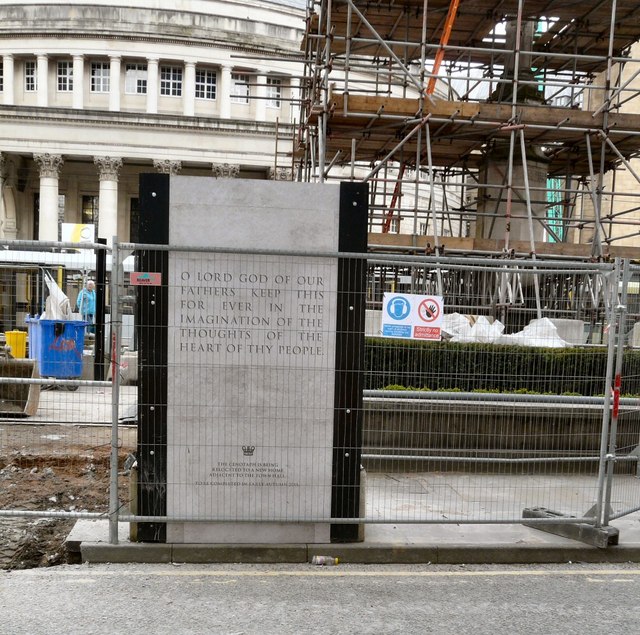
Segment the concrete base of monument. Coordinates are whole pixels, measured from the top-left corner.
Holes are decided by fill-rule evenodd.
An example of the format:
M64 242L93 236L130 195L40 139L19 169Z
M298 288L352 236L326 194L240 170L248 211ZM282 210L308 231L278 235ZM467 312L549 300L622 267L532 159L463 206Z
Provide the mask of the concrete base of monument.
M167 542L177 544L245 544L249 543L256 544L319 543L330 543L330 525L326 523L293 523L281 522L251 523L169 522L167 526Z

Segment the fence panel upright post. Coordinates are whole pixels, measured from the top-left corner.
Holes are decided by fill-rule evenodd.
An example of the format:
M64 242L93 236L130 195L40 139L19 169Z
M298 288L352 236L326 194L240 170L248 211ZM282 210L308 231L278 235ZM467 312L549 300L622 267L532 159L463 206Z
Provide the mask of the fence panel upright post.
M599 528L603 526L603 510L605 486L609 430L611 419L611 390L613 379L616 334L618 325L616 320L614 308L617 304L618 287L620 279L620 259L616 257L614 269L609 275L609 291L611 306L609 313L609 325L606 372L604 391L604 399L600 446L600 451L597 488L597 498L595 510L595 526Z
M620 301L612 307L612 321L615 321L616 327L615 347L616 345L615 373L612 393L613 397L608 447L606 458L607 470L603 511L603 520L604 526L608 526L611 513L611 501L617 446L617 429L621 391L623 356L625 341L625 325L627 310L627 295L630 278L630 261L625 259L622 263L622 288L620 292Z
M110 474L109 532L109 544L118 544L118 518L119 508L118 485L118 456L119 434L118 426L119 416L120 370L121 322L119 305L122 286L122 271L121 254L118 244L117 237L113 237L111 294L111 354L112 388L112 418L111 441Z

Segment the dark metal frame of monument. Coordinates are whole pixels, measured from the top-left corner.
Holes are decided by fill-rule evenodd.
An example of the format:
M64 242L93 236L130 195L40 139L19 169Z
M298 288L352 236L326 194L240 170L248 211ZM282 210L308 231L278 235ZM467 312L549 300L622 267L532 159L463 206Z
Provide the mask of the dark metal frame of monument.
M357 519L360 515L360 475L362 440L364 341L366 289L366 258L338 258L335 380L331 514L332 519ZM137 287L136 329L139 349L138 410L138 466L137 513L142 516L165 516L167 509L167 423L168 285ZM170 176L163 174L140 174L140 218L139 239L142 244L169 245ZM367 253L368 187L366 183L340 183L339 238L339 253ZM161 272L163 281L168 279L168 251L146 250L136 251L136 271ZM166 542L166 526L165 522L146 522L138 524L138 540L149 542ZM358 540L358 524L345 522L331 524L331 541L348 542Z
M139 350L138 421L138 514L154 516L164 516L166 512L167 450L167 381L168 287L164 285L156 287L139 287L136 305L136 326ZM141 174L140 179L140 217L139 238L143 243L165 245L169 244L169 175L159 174ZM139 271L161 272L163 281L168 277L168 252L144 250L137 253L136 266ZM138 539L142 541L166 542L166 523L139 523L138 528Z

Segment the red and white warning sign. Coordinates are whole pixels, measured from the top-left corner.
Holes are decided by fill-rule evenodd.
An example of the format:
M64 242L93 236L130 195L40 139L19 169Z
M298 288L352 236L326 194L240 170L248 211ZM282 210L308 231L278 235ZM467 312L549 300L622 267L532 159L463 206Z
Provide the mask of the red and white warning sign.
M427 297L426 299L422 300L418 306L418 317L425 323L429 324L440 323L439 319L442 313L442 300L438 297Z

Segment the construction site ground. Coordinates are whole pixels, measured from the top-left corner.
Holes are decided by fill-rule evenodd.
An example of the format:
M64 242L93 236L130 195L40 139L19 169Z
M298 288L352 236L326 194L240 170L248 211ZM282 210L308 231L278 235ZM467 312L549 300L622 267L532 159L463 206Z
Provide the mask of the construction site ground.
M30 512L35 511L107 512L109 498L109 461L111 429L106 425L49 424L35 424L24 421L2 421L0 425L0 508ZM0 517L0 569L19 569L54 565L70 561L63 544L76 520L70 519L25 516L21 517ZM135 448L135 427L121 427L120 467L127 454ZM128 478L121 474L121 500L128 500Z

